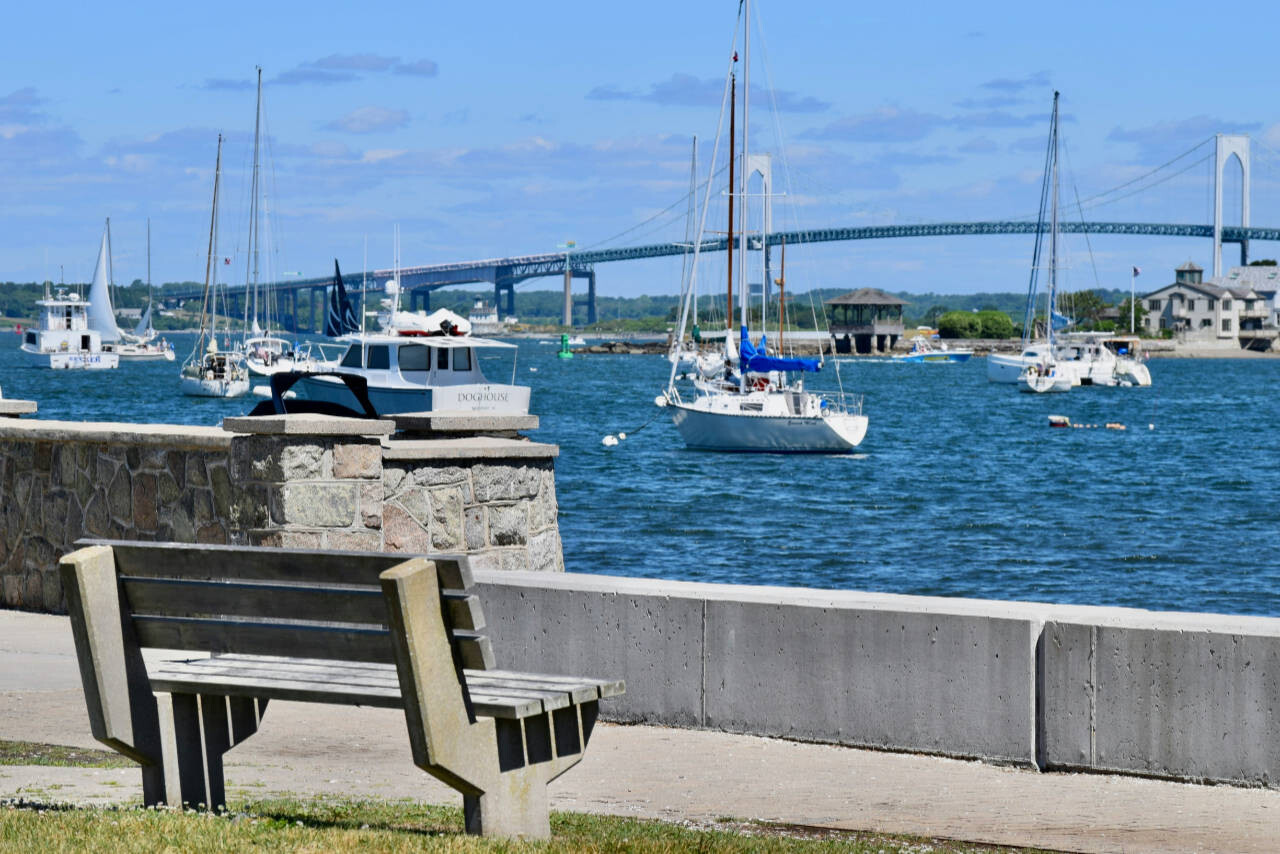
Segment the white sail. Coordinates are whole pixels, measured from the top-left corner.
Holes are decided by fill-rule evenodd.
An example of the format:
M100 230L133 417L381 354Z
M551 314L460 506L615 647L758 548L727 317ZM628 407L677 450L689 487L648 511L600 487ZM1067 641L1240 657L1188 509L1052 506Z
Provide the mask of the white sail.
M132 334L140 339L147 340L153 336L148 333L153 333L151 315L152 307L149 302Z
M89 294L88 322L89 328L98 332L103 343L112 343L118 341L120 337L110 296L108 276L109 256L109 242L108 233L105 229Z

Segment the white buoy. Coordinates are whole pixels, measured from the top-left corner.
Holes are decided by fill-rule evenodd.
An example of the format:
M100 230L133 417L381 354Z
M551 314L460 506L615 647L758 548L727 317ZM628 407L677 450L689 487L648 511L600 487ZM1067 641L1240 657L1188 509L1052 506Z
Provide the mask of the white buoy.
M618 442L618 438L613 435L606 435L602 440L602 444L607 447L617 446Z
M1148 428L1149 426L1149 430L1154 430L1154 425L1153 423L1149 423Z
M538 370L537 366L532 366L529 368L530 372L537 372Z
M654 398L654 404L661 408L666 407L668 402L666 397L664 395L660 395Z
M619 440L624 440L628 437L627 436L625 432L619 432L621 433L617 434Z

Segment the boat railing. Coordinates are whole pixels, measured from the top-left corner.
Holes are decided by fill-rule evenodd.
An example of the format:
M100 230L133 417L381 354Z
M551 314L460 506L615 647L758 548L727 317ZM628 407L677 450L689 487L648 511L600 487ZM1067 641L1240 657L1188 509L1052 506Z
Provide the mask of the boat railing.
M824 392L822 396L826 404L824 408L828 411L842 414L857 415L862 415L863 399L863 394L847 392L830 393Z

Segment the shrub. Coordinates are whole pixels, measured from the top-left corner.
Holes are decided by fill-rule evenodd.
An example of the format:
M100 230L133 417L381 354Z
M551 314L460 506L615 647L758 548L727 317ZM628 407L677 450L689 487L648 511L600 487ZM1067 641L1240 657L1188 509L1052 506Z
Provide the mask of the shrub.
M982 331L982 322L976 313L962 311L951 311L940 316L937 322L940 338L978 338Z
M976 316L980 322L980 337L988 339L1005 339L1014 337L1014 325L1010 317L1004 312L996 310L982 310Z

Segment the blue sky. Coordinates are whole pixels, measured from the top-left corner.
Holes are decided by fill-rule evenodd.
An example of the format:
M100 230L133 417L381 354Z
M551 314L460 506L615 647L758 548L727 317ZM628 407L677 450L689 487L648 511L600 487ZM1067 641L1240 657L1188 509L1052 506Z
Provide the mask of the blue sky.
M0 81L0 280L90 276L103 218L111 215L117 281L145 276L144 219L152 218L154 281L202 280L216 134L227 134L220 247L242 271L255 64L263 65L270 148L271 272L324 275L336 254L348 270L359 269L366 237L371 268L391 265L391 231L398 222L405 265L550 251L568 238L589 246L631 228L681 199L688 185L690 136L713 137L736 3L650 1L641 5L592 2L451 4L221 3L215 6L24 4L7 12L10 43ZM1274 67L1249 32L1272 32L1280 16L1269 3L1215 18L1200 5L1166 3L1160 12L1127 4L1076 3L1067 16L1035 4L874 4L760 0L756 60L765 60L779 110L776 121L755 100L752 115L762 147L776 149L780 128L790 169L774 220L779 228L1005 218L1035 211L1051 91L1062 89L1069 194L1086 198L1145 172L1218 132L1248 132L1267 148L1254 147L1253 223L1280 226L1280 123L1272 95ZM798 247L789 252L789 280L797 285L965 292L1024 289L1031 246L1026 237L974 237ZM1096 238L1070 244L1069 283L1127 288L1130 264L1144 267L1144 285L1161 285L1189 257L1209 267L1208 241ZM1208 221L1207 163L1152 190L1087 212L1087 218L1152 221ZM673 293L678 289L679 260L600 266L600 288L607 294ZM611 245L682 239L683 205ZM1274 256L1280 248L1261 244L1254 256ZM761 61L753 66L753 84L767 77Z

